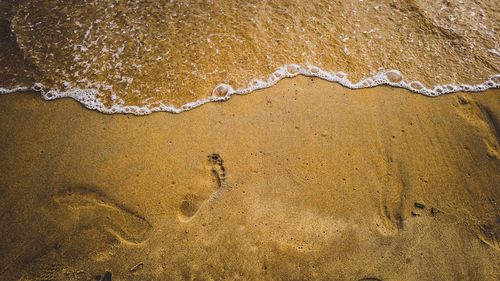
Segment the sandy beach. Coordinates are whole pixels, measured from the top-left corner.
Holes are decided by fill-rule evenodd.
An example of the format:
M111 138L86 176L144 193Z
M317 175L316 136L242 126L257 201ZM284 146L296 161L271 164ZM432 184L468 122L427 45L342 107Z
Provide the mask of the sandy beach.
M0 96L0 245L0 280L169 280L499 280L499 199L500 168L499 153L500 110L499 89L473 94L460 93L431 98L387 86L353 91L321 80L300 77L281 81L277 86L221 103L211 103L181 114L157 113L144 117L125 115L108 115L85 109L71 98L47 102L30 93Z

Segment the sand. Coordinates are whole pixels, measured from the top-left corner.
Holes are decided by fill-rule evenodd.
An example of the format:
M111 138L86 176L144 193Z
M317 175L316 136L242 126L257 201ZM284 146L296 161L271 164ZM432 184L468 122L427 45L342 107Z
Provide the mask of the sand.
M430 98L389 87L351 90L320 80L300 77L282 81L275 87L220 103L212 103L182 114L157 113L144 117L103 114L87 110L75 101L68 99L47 102L30 93L0 96L0 266L0 280L499 280L499 193L500 171L499 150L500 110L499 89L473 94L456 94Z

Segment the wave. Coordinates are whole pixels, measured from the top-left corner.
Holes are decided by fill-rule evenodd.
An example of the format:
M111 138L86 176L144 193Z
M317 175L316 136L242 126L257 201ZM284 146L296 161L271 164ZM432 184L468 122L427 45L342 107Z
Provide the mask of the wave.
M56 89L46 89L40 82L30 86L18 86L10 89L0 88L0 94L7 94L16 92L35 91L45 100L53 100L61 98L71 98L81 103L86 108L108 114L122 114L147 115L156 112L182 113L210 102L228 101L233 95L245 95L261 89L269 88L285 78L292 78L300 75L319 78L331 82L337 83L351 89L358 89L374 87L384 85L407 89L416 93L431 97L458 92L479 92L491 89L500 88L500 74L491 76L481 84L472 85L466 84L443 84L428 88L418 81L406 81L399 70L388 70L355 82L350 81L347 74L343 72L334 72L326 71L316 66L303 67L296 64L287 64L280 67L265 80L257 79L252 79L246 88L234 88L230 85L221 83L216 86L210 96L187 103L179 107L170 104L166 105L161 102L153 106L143 106L125 105L119 97L110 107L100 101L98 89L72 89L65 91L60 91Z

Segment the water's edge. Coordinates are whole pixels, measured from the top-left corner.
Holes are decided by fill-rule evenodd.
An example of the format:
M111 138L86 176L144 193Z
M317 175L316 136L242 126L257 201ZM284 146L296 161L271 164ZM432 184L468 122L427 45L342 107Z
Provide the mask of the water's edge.
M8 94L18 92L23 92L32 90L38 93L45 100L52 100L62 98L71 98L81 103L86 108L108 114L122 114L147 115L156 112L162 112L179 113L193 109L209 102L224 101L228 100L233 95L245 95L261 89L268 88L274 85L284 78L292 78L300 75L319 78L331 82L335 82L345 87L352 89L359 89L385 85L406 89L429 97L458 92L479 92L491 89L500 88L500 74L491 75L484 83L474 85L462 84L458 85L452 84L437 85L430 89L425 87L418 81L405 81L399 70L391 70L379 73L370 77L365 78L357 82L353 82L348 79L346 73L342 72L329 72L315 66L302 67L295 64L287 64L280 67L265 80L255 79L250 81L247 87L235 89L230 85L224 84L218 84L213 91L211 96L187 103L179 107L176 107L170 104L166 105L162 103L153 107L125 105L119 100L110 107L104 105L100 100L98 90L94 89L73 89L66 91L60 91L56 89L47 89L40 83L36 83L31 86L19 86L8 89L0 87L0 94Z

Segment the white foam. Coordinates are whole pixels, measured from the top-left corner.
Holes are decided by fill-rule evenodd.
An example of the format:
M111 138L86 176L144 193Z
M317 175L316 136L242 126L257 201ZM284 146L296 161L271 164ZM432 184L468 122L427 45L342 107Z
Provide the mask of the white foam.
M41 83L35 83L32 87L18 86L10 89L0 88L0 94L6 94L31 90L38 92L44 100L52 100L62 98L71 98L79 102L87 108L109 114L119 113L123 114L146 115L156 112L163 112L180 113L200 106L209 102L226 101L233 95L245 95L254 91L270 87L274 85L284 78L292 78L300 75L319 78L328 81L338 83L348 88L354 89L367 88L382 85L388 85L409 90L427 96L438 96L458 92L479 92L494 88L500 88L500 74L493 75L481 84L472 85L464 84L459 85L453 84L436 85L432 88L426 88L420 81L405 81L404 77L399 70L388 70L355 82L350 81L347 74L343 72L332 72L326 71L316 66L309 66L303 67L296 64L287 64L280 67L265 80L257 79L251 80L247 87L235 89L230 85L221 83L216 86L211 96L204 98L176 107L170 104L157 103L153 106L138 106L124 105L124 102L112 94L114 104L110 106L104 105L100 100L98 89L83 89L75 88L63 91L55 89L46 89Z
M489 52L497 56L500 56L500 50L499 50L492 48L493 49L488 49Z

